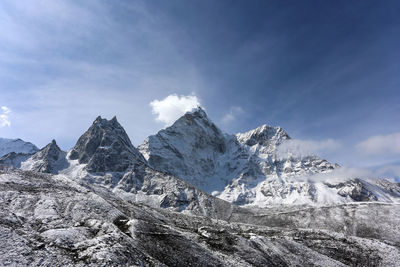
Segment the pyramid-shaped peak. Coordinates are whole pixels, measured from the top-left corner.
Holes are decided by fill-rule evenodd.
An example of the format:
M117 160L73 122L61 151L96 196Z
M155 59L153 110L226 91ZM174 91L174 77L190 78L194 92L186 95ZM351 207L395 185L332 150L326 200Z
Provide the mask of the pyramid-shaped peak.
M177 120L176 120L172 126L168 127L164 130L159 131L160 134L171 133L173 134L178 132L184 135L200 136L202 138L212 138L218 135L218 138L222 138L223 134L221 130L209 119L204 109L199 106L198 107L186 113L181 117Z
M52 141L36 153L32 156L35 159L43 159L51 157L51 158L58 159L59 155L62 151L59 147L54 139Z
M118 122L115 116L110 120L104 119L98 116L91 126L79 139L69 154L69 158L73 160L77 160L82 164L87 164L88 171L97 172L115 171L120 172L125 171L129 166L139 161L142 162L146 162L143 157L132 144L123 127Z
M30 160L25 163L27 164L22 163L23 169L26 169L39 172L48 173L58 173L58 171L67 167L68 163L66 159L66 152L62 151L59 147L54 139L50 143L43 148L32 156Z
M47 151L52 150L61 151L61 150L57 144L55 139L53 139L50 143L40 150L41 151L45 151L45 150Z

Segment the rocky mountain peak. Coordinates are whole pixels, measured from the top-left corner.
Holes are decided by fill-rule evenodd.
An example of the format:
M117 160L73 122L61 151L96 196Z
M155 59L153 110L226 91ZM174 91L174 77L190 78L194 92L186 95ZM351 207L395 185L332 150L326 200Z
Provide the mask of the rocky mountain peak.
M205 111L200 107L198 107L187 113L181 117L171 126L165 129L166 132L179 132L183 133L192 132L200 132L204 136L214 137L218 137L223 135L216 125L209 119Z
M161 170L185 179L196 186L211 184L206 180L214 175L218 168L218 158L227 153L228 143L226 136L208 117L206 113L202 108L198 107L197 109L187 113L180 118L171 126L159 131L156 135L149 136L142 145L138 148L147 159L150 165L157 170Z
M79 139L69 154L69 158L73 160L77 160L82 164L87 164L87 170L93 172L105 172L109 171L114 172L124 172L128 167L137 162L146 162L146 161L137 149L132 144L128 136L123 128L118 122L116 117L114 117L110 120L104 119L98 116L91 126Z
M62 151L59 147L54 139L50 143L36 153L26 161L21 163L21 167L22 169L34 171L46 173L57 173L68 166L68 162L66 159L66 152Z
M33 158L50 158L57 159L60 152L62 152L62 151L59 147L54 139L52 141L38 152L33 155Z
M261 145L267 145L272 142L281 144L280 143L284 140L290 139L290 136L280 127L273 127L265 124L253 130L244 133L240 133L236 134L239 142L246 145L251 146L258 144Z
M208 119L207 115L203 108L202 108L199 106L193 109L193 110L186 113L185 115L190 116L192 116L198 118L204 118Z

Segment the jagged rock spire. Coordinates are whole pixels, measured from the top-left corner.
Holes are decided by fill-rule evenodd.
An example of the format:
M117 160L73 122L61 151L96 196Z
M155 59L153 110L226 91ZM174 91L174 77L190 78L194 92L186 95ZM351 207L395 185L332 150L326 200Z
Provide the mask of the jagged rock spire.
M93 172L105 172L109 171L114 172L122 172L135 163L140 162L146 162L142 155L140 153L132 144L128 136L122 126L120 125L115 116L110 120L104 119L98 116L92 125L79 139L74 147L71 151L69 157L70 159L79 161L79 163L87 164L87 170Z

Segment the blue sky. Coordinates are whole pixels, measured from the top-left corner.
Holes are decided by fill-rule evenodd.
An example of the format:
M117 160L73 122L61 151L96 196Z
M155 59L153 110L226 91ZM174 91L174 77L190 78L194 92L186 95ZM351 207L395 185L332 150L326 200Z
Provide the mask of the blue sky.
M332 161L345 165L367 167L400 165L400 17L400 1L194 1L10 1L0 1L0 105L8 108L0 111L0 137L19 137L43 147L54 137L63 149L69 149L99 114L110 119L115 114L126 129L134 144L139 144L143 139L166 125L152 110L151 102L176 94L179 103L188 104L178 96L194 97L222 129L230 133L246 131L263 124L280 125L294 138L314 143L318 153Z

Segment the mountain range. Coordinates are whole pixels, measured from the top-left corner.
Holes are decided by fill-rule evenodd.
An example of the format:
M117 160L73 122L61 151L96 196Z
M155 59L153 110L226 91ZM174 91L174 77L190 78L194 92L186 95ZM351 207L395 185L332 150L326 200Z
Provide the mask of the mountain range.
M196 189L236 205L245 206L266 207L279 204L324 204L345 203L357 201L375 201L389 203L400 201L400 185L384 179L368 179L364 177L335 177L335 173L340 167L314 155L298 155L289 150L281 149L291 138L282 128L263 125L247 132L232 135L222 132L208 117L204 110L199 107L180 118L172 125L147 138L140 146L134 147L125 131L115 117L108 121L100 117L96 118L92 125L78 140L75 146L68 152L61 151L55 140L39 151L31 144L18 139L7 143L15 145L15 153L7 154L0 158L0 163L12 165L22 169L54 174L63 173L76 179L90 180L108 187L138 194L144 185L146 176L162 177L158 183L163 183L167 178L186 183ZM1 150L12 149L12 145L8 145Z
M313 155L297 155L284 147L292 139L282 128L264 125L250 131L233 135L222 132L208 117L205 111L200 107L185 114L172 125L149 137L138 147L133 146L127 134L115 117L109 120L98 117L70 151L62 151L54 140L39 151L33 144L13 140L19 145L0 148L9 153L0 157L0 196L3 201L0 217L0 239L6 244L1 261L26 265L53 264L58 261L60 265L108 265L125 263L140 266L186 266L190 265L231 266L268 265L285 266L314 265L318 266L375 265L390 265L400 261L400 231L397 216L400 198L400 184L383 179L368 179L364 177L335 177L335 172L342 167ZM21 256L20 248L30 253L31 259Z

